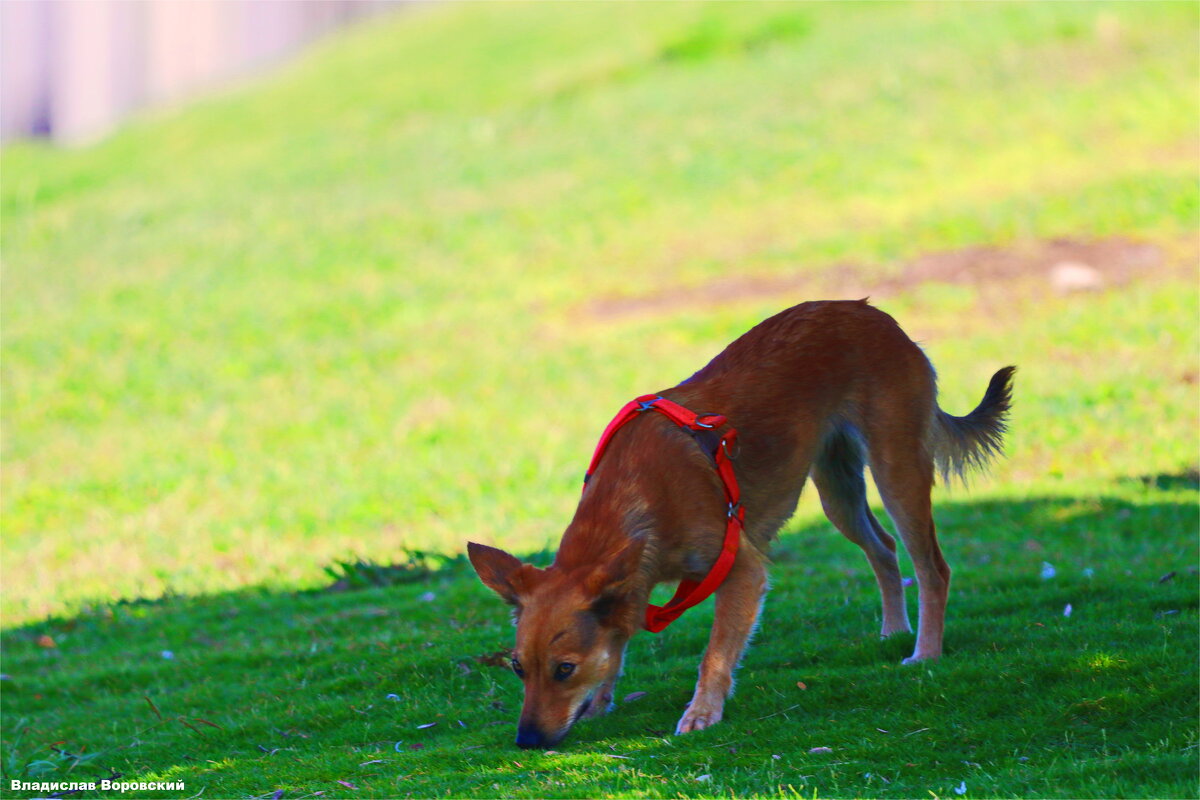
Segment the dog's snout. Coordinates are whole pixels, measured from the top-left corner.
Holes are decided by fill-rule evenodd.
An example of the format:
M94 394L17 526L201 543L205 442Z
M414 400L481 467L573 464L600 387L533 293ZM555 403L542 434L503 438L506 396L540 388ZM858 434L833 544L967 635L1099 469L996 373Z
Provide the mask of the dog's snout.
M548 747L550 742L535 725L520 725L518 729L518 733L516 741L517 746L523 749L531 749Z

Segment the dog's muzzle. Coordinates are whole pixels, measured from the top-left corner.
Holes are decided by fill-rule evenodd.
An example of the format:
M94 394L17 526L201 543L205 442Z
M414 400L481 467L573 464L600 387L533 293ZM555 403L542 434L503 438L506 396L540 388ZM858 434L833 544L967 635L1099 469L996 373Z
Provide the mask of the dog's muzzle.
M566 733L590 708L594 699L594 692L589 694L577 708L572 716L570 724L567 725L553 737L547 737L535 724L519 724L516 742L517 746L522 749L540 749L550 747L562 739Z
M523 725L519 727L516 742L517 746L522 749L536 749L548 747L550 743L544 736L540 730L532 725Z

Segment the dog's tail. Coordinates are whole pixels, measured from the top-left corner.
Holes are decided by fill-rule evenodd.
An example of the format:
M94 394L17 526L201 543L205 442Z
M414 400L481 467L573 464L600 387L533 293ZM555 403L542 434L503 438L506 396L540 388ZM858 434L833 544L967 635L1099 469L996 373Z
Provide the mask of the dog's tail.
M1002 452L1002 440L1007 428L1007 419L1012 400L1012 379L1017 367L1007 366L997 371L991 379L982 401L975 409L965 416L959 417L948 414L939 408L935 412L931 440L931 450L938 470L945 483L955 476L964 481L967 472L974 469L983 469Z

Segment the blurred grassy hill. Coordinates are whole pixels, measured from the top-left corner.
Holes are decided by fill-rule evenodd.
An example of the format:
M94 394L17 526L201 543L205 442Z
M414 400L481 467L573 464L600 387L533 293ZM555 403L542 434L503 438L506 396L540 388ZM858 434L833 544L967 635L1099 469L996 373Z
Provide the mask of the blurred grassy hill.
M608 416L632 395L675 384L762 316L808 298L848 264L866 281L895 279L923 255L985 245L1024 252L1049 239L1134 241L1153 245L1154 263L1115 291L1058 297L1042 281L990 295L975 283L915 285L878 301L926 343L942 375L944 408L963 414L996 366L1022 364L1011 459L975 488L981 496L1117 492L1121 478L1178 473L1196 464L1197 5L1188 3L1006 4L449 4L417 9L333 40L273 77L134 124L102 144L76 152L23 143L3 151L3 506L0 526L5 626L117 596L313 584L331 559L356 553L386 560L403 546L457 551L468 536L525 550L553 542L569 517L586 457ZM675 294L710 299L667 306L621 302ZM598 298L636 312L599 312Z

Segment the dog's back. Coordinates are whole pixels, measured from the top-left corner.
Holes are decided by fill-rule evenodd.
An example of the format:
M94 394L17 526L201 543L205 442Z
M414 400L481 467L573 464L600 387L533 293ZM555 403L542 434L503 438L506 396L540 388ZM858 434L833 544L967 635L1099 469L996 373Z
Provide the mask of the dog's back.
M935 371L923 351L907 336L891 316L862 301L810 301L788 309L760 323L730 345L699 372L662 395L691 408L718 411L736 422L744 455L738 463L745 476L747 507L756 510L747 529L757 545L763 546L793 512L806 477L823 454L845 448L860 450L863 462L870 463L872 448L879 459L891 450L925 450L944 475L982 464L999 448L1012 368L997 372L980 407L965 417L953 417L937 408Z

